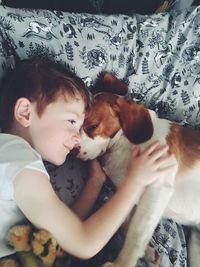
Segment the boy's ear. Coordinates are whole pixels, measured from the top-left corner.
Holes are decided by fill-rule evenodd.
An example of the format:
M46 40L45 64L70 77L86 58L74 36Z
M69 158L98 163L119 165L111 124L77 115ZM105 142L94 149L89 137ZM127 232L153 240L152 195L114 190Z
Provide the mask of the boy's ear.
M14 112L14 116L15 120L19 123L24 127L28 127L30 125L31 117L31 103L27 98L23 97L22 97L18 99L15 105Z

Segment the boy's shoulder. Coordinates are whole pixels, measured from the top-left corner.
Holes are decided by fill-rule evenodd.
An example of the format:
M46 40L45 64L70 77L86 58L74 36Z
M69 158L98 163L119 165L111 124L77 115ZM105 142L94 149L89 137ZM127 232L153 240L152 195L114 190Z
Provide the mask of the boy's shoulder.
M26 140L17 136L8 134L0 134L0 171L1 175L0 180L0 195L5 199L13 199L13 182L15 178L22 170L27 169L32 170L36 170L45 174L49 179L49 176L45 168L41 157L30 145Z
M14 135L8 134L0 134L0 168L8 168L10 165L9 169L10 168L15 165L17 169L28 168L41 170L46 173L46 169L45 168L41 157L39 153L31 147L31 146L27 141L20 137Z
M24 142L26 142L25 139L24 139L21 137L13 134L5 133L0 133L0 140L20 140Z
M2 147L12 145L21 144L25 144L29 146L31 146L25 141L26 140L18 136L10 134L4 133L0 133L0 147Z
M5 153L4 155L5 157L5 154L10 154L10 156L14 156L16 155L20 160L20 155L25 154L29 157L29 155L33 155L31 156L35 158L41 159L41 157L30 145L26 140L18 136L10 134L6 134L2 133L0 135L0 155L1 153Z

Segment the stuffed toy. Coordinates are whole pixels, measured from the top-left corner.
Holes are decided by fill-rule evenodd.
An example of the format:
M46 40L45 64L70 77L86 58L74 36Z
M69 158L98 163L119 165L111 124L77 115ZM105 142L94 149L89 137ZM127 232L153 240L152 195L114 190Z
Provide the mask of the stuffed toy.
M16 225L11 228L8 232L7 237L9 245L15 248L17 252L18 251L30 251L31 249L30 240L31 242L31 232L33 231L33 227L29 224L24 224L22 225Z
M6 257L0 260L0 267L53 267L56 260L56 267L62 266L58 263L60 262L65 263L65 266L68 266L70 258L62 249L58 244L56 240L50 233L45 230L41 229L37 229L30 224L24 224L20 225L16 225L11 228L8 232L7 238L9 245L13 247L17 252L12 256Z
M7 257L6 258L0 259L0 267L20 267L20 266L17 260L13 258Z
M33 253L41 259L45 267L51 267L53 264L57 256L64 256L64 252L58 244L56 240L50 233L45 230L38 230L32 234L34 237L31 243Z

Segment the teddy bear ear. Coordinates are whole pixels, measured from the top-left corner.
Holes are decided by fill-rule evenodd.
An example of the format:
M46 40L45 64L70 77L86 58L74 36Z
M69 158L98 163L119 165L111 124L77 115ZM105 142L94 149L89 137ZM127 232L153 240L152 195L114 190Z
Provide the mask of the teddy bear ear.
M120 80L112 74L109 72L105 72L103 75L103 77L97 81L93 88L92 93L95 94L101 92L106 92L115 94L124 96L127 94L128 90L128 85L124 82Z
M17 251L30 251L31 249L30 242L29 244L31 233L32 235L33 227L29 224L18 224L20 225L15 225L10 228L7 235L7 239L11 247L12 247Z

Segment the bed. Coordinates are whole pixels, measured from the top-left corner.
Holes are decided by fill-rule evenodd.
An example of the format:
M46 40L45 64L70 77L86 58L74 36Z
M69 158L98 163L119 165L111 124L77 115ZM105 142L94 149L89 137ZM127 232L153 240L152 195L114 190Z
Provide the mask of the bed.
M76 13L44 9L14 8L0 5L0 78L2 78L6 70L14 65L17 60L35 56L49 57L76 72L85 82L91 91L94 84L101 76L103 72L110 71L120 79L128 83L129 87L128 95L136 101L144 104L157 112L159 116L172 120L189 127L200 129L200 91L199 87L200 79L200 37L199 33L200 23L200 7L191 7L182 11L173 9L169 12L149 15L128 14L113 15L103 14ZM170 266L181 267L186 266L187 258L186 236L183 227L168 219L163 219L157 227L149 245L161 256L161 262L157 262L154 266ZM52 185L64 202L69 204L76 198L84 184L84 180L87 176L86 165L70 155L64 165L58 168L49 164L46 165L51 177ZM114 259L123 243L123 234L119 231L102 251L95 257L89 261L81 261L73 258L73 266L100 266L105 261ZM97 203L96 208L109 198L115 190L114 186L108 180ZM148 261L144 258L138 262L137 267L149 266Z

